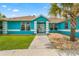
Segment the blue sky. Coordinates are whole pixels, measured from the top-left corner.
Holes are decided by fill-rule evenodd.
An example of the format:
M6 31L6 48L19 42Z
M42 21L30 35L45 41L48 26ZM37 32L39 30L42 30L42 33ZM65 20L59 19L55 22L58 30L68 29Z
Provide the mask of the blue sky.
M37 15L35 16L41 15L48 16L48 12L50 7L50 4L48 3L0 3L0 13L4 14L8 17L15 17L22 16L33 15Z

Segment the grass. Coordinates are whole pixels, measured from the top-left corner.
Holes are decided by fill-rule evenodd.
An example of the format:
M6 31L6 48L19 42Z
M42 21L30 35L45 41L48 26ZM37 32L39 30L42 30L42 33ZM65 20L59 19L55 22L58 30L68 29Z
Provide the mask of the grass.
M18 35L20 36L15 35L17 36L13 35L9 36L9 35L6 36L5 34L4 36L0 36L0 50L6 50L19 49L27 49L31 43L35 36L36 35L30 35L22 36Z

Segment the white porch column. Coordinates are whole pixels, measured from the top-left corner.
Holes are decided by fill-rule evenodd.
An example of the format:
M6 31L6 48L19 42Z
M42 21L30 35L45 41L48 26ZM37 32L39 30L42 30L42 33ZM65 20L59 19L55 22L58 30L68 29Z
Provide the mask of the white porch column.
M37 21L34 21L34 33L37 34Z
M50 22L46 21L46 34L50 33L49 32L49 23Z
M3 34L7 34L7 21L3 21Z

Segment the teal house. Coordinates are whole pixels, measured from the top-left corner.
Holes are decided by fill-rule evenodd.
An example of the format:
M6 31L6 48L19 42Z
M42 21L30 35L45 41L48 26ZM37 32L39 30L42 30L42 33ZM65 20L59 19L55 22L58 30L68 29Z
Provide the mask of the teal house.
M37 34L41 33L48 34L54 32L58 32L62 33L65 32L69 32L70 34L70 20L68 20L68 24L65 23L65 19L62 19L53 17L49 18L51 17L47 18L43 16L39 16L37 17L33 15L34 16L25 16L21 17L9 18L0 18L0 34ZM79 29L79 18L77 18L77 29Z

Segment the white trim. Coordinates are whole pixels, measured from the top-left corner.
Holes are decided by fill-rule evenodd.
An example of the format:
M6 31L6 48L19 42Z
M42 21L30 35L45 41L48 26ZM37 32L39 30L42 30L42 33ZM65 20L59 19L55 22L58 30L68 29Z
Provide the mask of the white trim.
M9 29L6 31L22 31L19 29ZM32 31L34 31L34 29L29 30Z
M46 21L46 34L50 33L49 32L49 23L50 22Z
M9 29L6 31L22 31L19 29Z
M36 35L37 31L37 21L34 21L34 32Z
M58 31L66 31L70 32L70 29L58 29ZM78 32L79 32L79 28L78 30L75 31Z
M29 30L32 31L34 31L34 29Z
M7 21L3 21L2 26L3 24L3 30L2 28L3 34L7 34Z
M58 31L70 31L70 29L58 29Z

